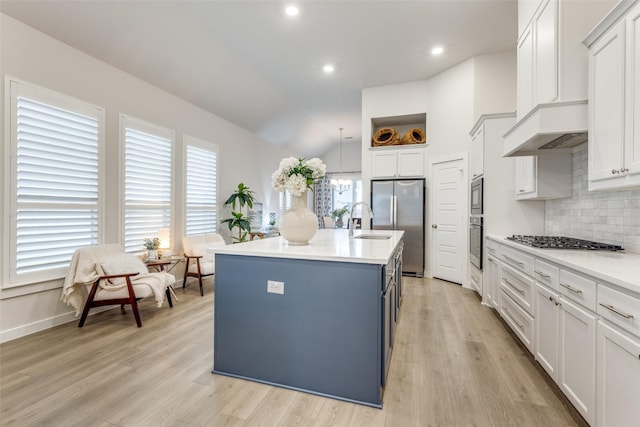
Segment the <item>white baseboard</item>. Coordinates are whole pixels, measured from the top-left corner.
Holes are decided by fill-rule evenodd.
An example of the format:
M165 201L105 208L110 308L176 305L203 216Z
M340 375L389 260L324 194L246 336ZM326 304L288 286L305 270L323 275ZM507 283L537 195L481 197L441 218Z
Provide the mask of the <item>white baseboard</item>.
M70 312L40 320L35 322L19 326L10 330L0 331L0 343L6 342L48 329L70 322L79 322L79 316L75 317L75 311L70 311ZM113 307L105 307L98 309L92 309L89 314L89 317L100 312L115 308Z

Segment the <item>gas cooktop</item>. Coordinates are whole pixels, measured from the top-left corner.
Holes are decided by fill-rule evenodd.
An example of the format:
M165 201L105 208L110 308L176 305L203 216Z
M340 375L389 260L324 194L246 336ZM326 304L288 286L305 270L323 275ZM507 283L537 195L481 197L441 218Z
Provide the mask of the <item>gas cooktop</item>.
M574 249L597 250L620 251L624 250L621 246L597 242L579 239L560 236L545 236L523 235L513 235L506 238L509 240L525 245L537 248L562 249Z

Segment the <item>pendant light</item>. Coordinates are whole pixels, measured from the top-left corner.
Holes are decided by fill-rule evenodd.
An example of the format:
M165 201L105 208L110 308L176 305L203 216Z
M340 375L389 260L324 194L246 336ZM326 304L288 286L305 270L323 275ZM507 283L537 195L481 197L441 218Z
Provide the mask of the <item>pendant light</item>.
M343 172L342 165L342 161L343 153L342 149L343 141L343 128L339 128L340 132L340 167L339 172L338 179L332 179L331 182L332 188L336 191L341 195L345 192L349 190L351 185L351 180L343 179L342 172Z

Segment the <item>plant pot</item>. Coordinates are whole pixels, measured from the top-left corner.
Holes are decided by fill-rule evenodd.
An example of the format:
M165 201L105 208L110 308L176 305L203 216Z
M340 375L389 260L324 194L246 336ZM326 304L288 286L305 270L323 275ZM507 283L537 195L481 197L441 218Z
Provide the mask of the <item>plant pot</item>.
M336 228L343 228L344 224L342 218L338 218L335 222Z
M147 261L154 261L158 259L158 250L147 250Z
M316 214L311 211L307 206L307 190L300 196L292 196L292 207L283 214L280 219L279 230L280 234L285 238L290 245L308 245L310 240L315 236L318 228L318 222Z

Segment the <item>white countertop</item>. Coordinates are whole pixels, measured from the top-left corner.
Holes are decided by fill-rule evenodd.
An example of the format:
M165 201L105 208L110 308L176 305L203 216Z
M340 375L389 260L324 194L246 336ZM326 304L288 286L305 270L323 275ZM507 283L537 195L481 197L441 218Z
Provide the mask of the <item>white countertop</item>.
M640 254L633 253L605 251L577 250L560 250L535 248L520 244L506 239L506 236L496 235L488 235L487 238L533 255L575 270L601 280L635 292L640 293Z
M251 256L283 258L317 260L374 264L387 264L403 237L404 231L380 230L356 230L353 237L349 237L347 229L319 229L317 233L307 246L299 246L289 245L285 239L280 236L214 248L217 254L225 254ZM373 239L362 239L354 238L361 234L366 235L387 235L391 237L385 240Z

